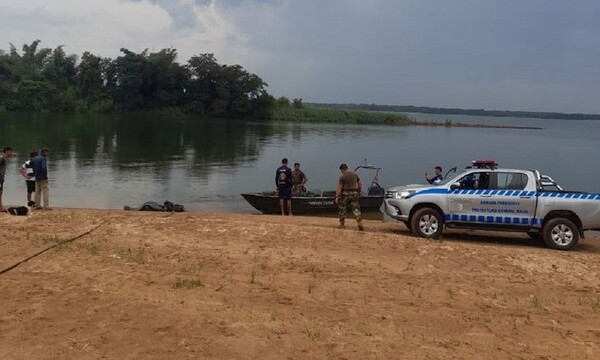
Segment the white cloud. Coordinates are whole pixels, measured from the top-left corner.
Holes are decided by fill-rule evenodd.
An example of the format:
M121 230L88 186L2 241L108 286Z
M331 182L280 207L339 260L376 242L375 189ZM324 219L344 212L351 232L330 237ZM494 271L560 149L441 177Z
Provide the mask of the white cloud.
M153 44L149 40L159 37L168 27L170 23L170 19L167 13L160 7L147 3L136 3L122 2L118 0L107 0L95 2L72 0L65 0L54 2L39 0L31 0L26 2L2 4L3 10L0 14L0 41L5 44L12 42L17 46L38 39L42 40L42 46L53 47L64 44L68 51L78 53L88 50L103 55L115 55L121 47L128 46L135 48L141 48Z

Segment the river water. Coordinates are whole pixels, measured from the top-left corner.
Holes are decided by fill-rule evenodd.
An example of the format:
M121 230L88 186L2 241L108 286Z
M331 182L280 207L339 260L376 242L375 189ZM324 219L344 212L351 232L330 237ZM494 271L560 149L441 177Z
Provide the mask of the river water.
M547 120L447 115L409 114L415 118L478 124L494 124L543 127L539 130L466 128L413 126L409 127L387 126L256 122L220 119L200 120L180 117L129 115L92 115L22 114L0 113L0 146L10 145L16 150L8 168L3 199L5 204L21 204L25 202L25 183L16 170L27 158L29 151L48 145L52 150L49 160L51 205L60 207L121 208L125 205L136 206L146 201L170 201L180 203L190 210L237 212L255 212L239 194L245 192L272 189L274 185L274 172L283 156L301 164L309 179L307 188L333 189L339 176L338 167L343 161L354 167L364 160L383 168L379 182L383 187L412 183L422 183L424 172L432 173L434 166L465 168L471 160L480 158L495 159L502 167L536 169L551 176L567 189L600 193L600 121ZM363 183L370 183L373 173L362 173Z

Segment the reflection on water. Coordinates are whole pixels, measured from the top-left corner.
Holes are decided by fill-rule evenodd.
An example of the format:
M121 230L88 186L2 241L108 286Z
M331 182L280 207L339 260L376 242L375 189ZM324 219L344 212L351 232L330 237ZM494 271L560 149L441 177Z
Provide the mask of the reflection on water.
M50 167L51 183L51 200L54 206L120 208L124 205L137 205L149 200L178 202L193 210L226 211L253 211L238 194L242 192L274 188L274 171L282 157L288 157L292 163L298 161L309 178L308 188L333 189L336 184L339 163L357 164L365 158L384 169L381 180L383 186L423 182L423 174L438 164L446 168L465 165L474 158L493 158L506 167L537 168L553 177L568 188L600 192L598 151L600 146L596 139L600 129L600 122L551 120L513 119L518 125L534 123L545 130L530 130L406 127L255 122L217 119L207 120L140 115L94 115L12 114L0 113L0 146L11 145L16 151L7 175L4 203L21 204L25 198L25 185L16 170L30 151L47 145L52 148ZM479 123L490 123L490 118L455 117L451 120ZM372 174L363 173L363 182L370 182ZM510 123L510 119L502 118L493 123Z

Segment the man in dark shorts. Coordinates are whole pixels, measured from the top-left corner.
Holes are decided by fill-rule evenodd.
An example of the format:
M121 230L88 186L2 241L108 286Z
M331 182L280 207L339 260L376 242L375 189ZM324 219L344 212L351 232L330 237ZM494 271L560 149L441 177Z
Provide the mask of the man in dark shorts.
M36 204L32 200L32 193L35 192L35 179L33 167L33 160L38 154L37 150L30 153L30 159L24 163L19 169L20 174L25 178L26 185L27 191L27 206L33 206Z
M291 199L293 182L292 181L292 173L291 169L287 166L288 162L287 158L282 159L282 164L276 171L275 181L282 216L286 214L285 209L287 204L288 213L291 217L292 213L292 206Z
M8 161L12 156L12 148L9 146L3 148L2 156L1 154L0 157L0 212L3 212L4 210L2 203L2 197L4 185L6 170L7 163Z
M345 227L345 219L348 207L350 207L357 221L359 231L364 231L362 221L359 201L362 190L362 184L358 176L353 172L348 170L348 166L345 164L341 164L339 168L342 174L339 179L336 189L336 196L334 202L338 204L339 225L340 229Z

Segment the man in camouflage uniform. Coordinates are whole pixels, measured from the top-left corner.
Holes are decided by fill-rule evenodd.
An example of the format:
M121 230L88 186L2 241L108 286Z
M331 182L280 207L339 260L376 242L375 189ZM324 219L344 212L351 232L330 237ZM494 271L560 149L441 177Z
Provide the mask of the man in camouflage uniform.
M345 219L348 207L350 207L357 221L359 230L362 231L364 230L362 222L359 200L361 195L362 188L362 184L358 176L353 172L348 170L348 166L345 164L341 164L339 168L342 174L341 175L336 190L336 196L334 201L338 204L339 226L340 228L344 228L345 224Z
M308 180L308 179L305 174L300 168L300 164L299 163L295 163L294 165L294 169L292 171L292 177L293 183L292 194L297 195L298 195L306 191L304 187L304 186Z

